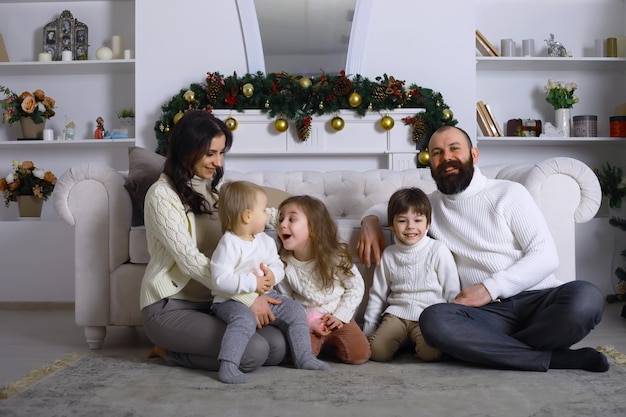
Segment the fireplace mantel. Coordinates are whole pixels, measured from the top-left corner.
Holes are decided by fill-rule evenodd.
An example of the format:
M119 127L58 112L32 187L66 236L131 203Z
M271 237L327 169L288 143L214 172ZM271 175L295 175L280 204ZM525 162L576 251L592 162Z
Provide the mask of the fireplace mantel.
M313 116L310 136L305 142L298 138L294 121L289 121L289 129L282 134L274 129L274 120L259 110L247 110L242 113L220 110L214 110L215 115L224 120L229 117L235 118L239 124L234 133L234 143L227 156L228 168L240 171L266 170L271 169L278 171L303 170L317 170L325 171L339 169L356 170L360 171L383 168L398 170L415 168L417 154L416 145L411 138L411 126L405 125L401 119L423 111L423 109L397 109L383 112L368 112L363 118L348 110L343 110L334 115ZM385 131L380 125L380 119L385 115L391 116L395 120L394 128ZM332 128L330 122L334 116L341 116L346 124L340 132Z

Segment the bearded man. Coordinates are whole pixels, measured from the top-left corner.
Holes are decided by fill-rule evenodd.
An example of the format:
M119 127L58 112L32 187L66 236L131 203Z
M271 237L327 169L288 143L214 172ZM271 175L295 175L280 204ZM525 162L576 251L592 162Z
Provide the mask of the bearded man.
M602 373L609 369L608 359L601 353L590 347L574 350L570 347L584 338L601 320L604 307L603 295L597 287L586 281L561 282L553 274L559 263L556 247L544 217L526 188L516 182L486 178L476 165L479 153L464 130L449 125L436 130L429 141L430 169L438 189L429 196L433 207L431 236L445 243L455 257L462 289L452 303L436 304L426 309L420 317L420 327L427 343L456 359L495 368L543 371L550 369L581 369ZM380 225L386 221L385 203L371 207L363 216L357 249L361 262L369 267L371 254L378 265L384 241Z

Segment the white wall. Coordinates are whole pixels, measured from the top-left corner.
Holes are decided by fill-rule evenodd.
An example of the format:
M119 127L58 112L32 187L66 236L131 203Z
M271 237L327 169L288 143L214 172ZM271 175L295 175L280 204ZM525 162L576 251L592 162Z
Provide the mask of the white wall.
M136 0L136 34L137 54L136 73L137 145L156 150L157 143L154 131L154 123L161 115L161 106L167 102L182 89L187 87L192 83L202 83L207 72L219 72L225 75L231 75L233 70L242 75L247 72L245 51L236 0L205 1L199 0L190 0L180 1L175 4L167 0Z
M366 39L367 43L363 49L364 57L360 74L371 79L386 73L400 80L405 80L407 86L412 83L439 91L459 122L460 127L475 126L475 86L474 5L472 1L462 0L450 0L445 3L435 2L395 0L372 1L372 17ZM470 135L474 129L469 129Z

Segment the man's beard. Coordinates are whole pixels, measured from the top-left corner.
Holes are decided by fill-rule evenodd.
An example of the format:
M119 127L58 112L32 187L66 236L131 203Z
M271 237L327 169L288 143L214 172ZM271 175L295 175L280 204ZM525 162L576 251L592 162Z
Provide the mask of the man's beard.
M474 165L471 156L466 162L462 163L460 161L454 160L445 162L438 166L436 171L431 172L437 186L438 190L444 194L449 195L460 193L468 187L472 179L474 171ZM454 174L446 174L445 170L450 167L457 169L458 173Z

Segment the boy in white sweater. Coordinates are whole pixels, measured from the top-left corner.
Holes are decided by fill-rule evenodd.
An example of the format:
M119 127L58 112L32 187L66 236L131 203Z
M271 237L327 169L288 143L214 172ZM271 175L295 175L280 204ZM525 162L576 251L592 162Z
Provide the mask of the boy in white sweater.
M365 313L364 333L369 337L371 348L371 359L377 361L389 361L404 344L410 341L415 345L416 356L423 361L434 361L440 358L442 352L427 344L420 329L419 318L423 310L430 305L452 301L461 289L456 265L452 254L442 242L430 238L427 234L431 221L432 209L427 195L419 188L406 188L396 191L390 198L387 210L388 221L395 238L395 244L386 248L382 255L380 264L376 267Z

